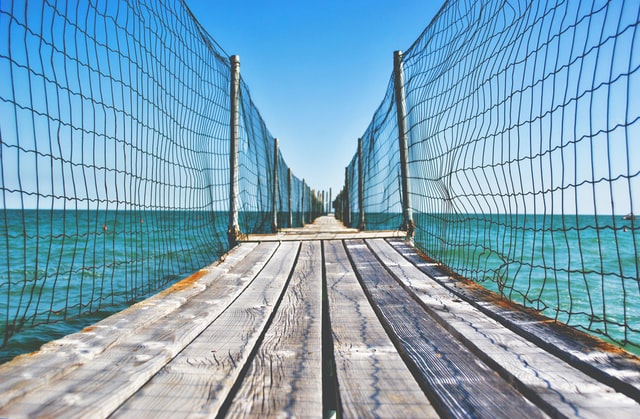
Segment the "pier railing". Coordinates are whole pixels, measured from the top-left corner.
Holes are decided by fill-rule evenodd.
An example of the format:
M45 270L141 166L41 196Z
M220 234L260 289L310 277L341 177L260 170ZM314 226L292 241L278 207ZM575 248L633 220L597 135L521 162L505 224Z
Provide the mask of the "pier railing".
M353 225L373 229L404 226L425 253L454 271L550 317L607 338L636 351L640 348L640 230L634 214L640 201L640 109L635 103L640 92L640 3L618 0L534 2L522 0L469 2L449 0L413 45L403 54L397 52L394 76L346 171L345 187L334 204L339 215Z
M95 321L96 317L125 306L214 261L232 245L239 234L269 231L276 226L300 225L316 216L321 209L316 194L305 182L291 173L239 75L239 59L234 81L230 57L200 25L182 1L86 2L17 1L0 2L0 231L0 347L4 347L17 332L28 331L45 341L61 333L41 325L80 318L79 324Z

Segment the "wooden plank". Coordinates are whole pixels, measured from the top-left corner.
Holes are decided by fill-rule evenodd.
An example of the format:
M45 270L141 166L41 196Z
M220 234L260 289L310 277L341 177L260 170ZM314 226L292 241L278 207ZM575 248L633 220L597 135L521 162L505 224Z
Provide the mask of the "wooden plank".
M535 399L551 416L574 416L599 418L615 412L616 416L631 416L640 411L640 407L638 403L567 364L526 339L506 328L454 294L429 277L401 255L384 240L378 239L366 242L380 260L406 288L424 303L423 307L446 328L451 332L484 361L499 371L509 381L515 383L520 391Z
M299 233L280 233L273 235L251 235L245 236L242 240L245 242L282 241L335 240L361 239L376 238L402 238L406 237L406 232L398 231L364 231L355 233L346 231L331 231L327 232L319 231L308 231Z
M314 240L338 240L368 238L402 238L406 237L406 232L394 230L370 231L361 231L351 228L346 228L342 223L333 216L323 216L317 218L313 224L308 224L301 228L296 228L280 229L277 234L256 234L243 237L243 241L251 242L272 241L291 241Z
M342 243L338 241L325 242L325 264L330 321L331 325L335 363L340 392L341 411L344 417L362 418L373 417L439 417L402 359L370 306L362 289L355 276Z
M433 278L454 293L503 325L596 379L610 386L640 403L640 359L616 346L583 332L554 321L532 310L510 302L491 291L469 280L453 277L442 269L440 265L431 261L427 261L410 246L403 242L393 240L389 243L422 271Z
M228 417L319 417L323 409L322 382L322 251L320 242L304 242L301 247L300 254L289 285L272 323L269 328L230 406Z
M223 256L220 260L153 296L76 333L71 334L43 345L39 351L17 357L13 361L0 365L0 406L4 406L14 399L63 377L71 371L84 365L113 345L137 333L139 329L179 309L183 303L206 287L218 281L220 277L242 263L246 256L256 248L256 244L242 244ZM257 256L265 251L274 252L274 245L259 247Z
M175 417L204 416L215 416L222 406L241 373L264 330L270 320L288 281L299 247L299 243L285 243L280 246L269 262L242 294L191 343L114 413L113 417L155 417L159 415ZM206 294L202 301L206 303Z
M155 321L144 325L128 325L137 329L136 334L128 334L127 339L121 339L87 363L82 364L65 375L29 392L26 396L14 400L0 409L0 415L20 415L30 416L34 414L57 416L105 416L114 410L198 335L233 302L262 269L265 263L270 260L278 244L260 245L239 263L200 292L185 301L180 307ZM144 303L140 308L145 309Z
M477 359L462 343L458 341L416 303L386 270L362 241L346 241L346 246L360 280L365 290L387 330L391 332L397 344L401 346L406 361L421 378L424 389L429 392L431 401L441 414L462 417L510 418L517 417L545 417L546 415L489 367Z

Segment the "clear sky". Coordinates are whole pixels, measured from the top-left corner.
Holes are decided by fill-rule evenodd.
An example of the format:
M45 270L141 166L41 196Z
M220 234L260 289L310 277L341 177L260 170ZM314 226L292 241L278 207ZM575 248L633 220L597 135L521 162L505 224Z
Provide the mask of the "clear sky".
M266 0L236 0L230 1L186 0L187 4L201 24L229 55L240 54L242 76L249 87L252 98L272 135L278 138L282 154L295 175L306 180L312 188L326 190L332 187L334 197L343 185L344 171L356 150L357 138L363 134L382 100L392 72L394 50L407 50L431 21L443 4L440 0Z

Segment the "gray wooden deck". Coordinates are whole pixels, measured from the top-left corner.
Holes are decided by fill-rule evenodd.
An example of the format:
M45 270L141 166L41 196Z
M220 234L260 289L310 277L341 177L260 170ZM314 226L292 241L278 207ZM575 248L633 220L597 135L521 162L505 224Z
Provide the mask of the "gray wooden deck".
M477 286L447 274L436 264L424 258L396 232L360 232L345 228L332 217L322 217L303 229L289 229L272 236L251 236L218 261L155 296L79 332L44 345L41 350L0 366L0 417L269 417L328 417L335 412L344 417L547 417L638 417L640 413L640 360L596 339L554 323L530 311L513 306Z

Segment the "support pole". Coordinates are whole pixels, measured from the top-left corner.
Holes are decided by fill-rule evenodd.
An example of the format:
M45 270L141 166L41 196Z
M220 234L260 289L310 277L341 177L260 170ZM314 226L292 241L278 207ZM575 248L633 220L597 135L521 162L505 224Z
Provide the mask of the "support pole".
M329 213L333 213L333 203L332 192L332 188L330 188L329 191L328 210Z
M403 221L402 230L406 231L408 239L413 237L415 227L413 219L411 199L409 160L408 151L408 142L406 124L406 107L402 55L402 51L394 51L394 87L396 103L400 159L402 194Z
M304 226L305 222L305 196L306 186L306 182L303 178L302 190L301 197L301 206L300 210L301 216L301 226Z
M288 224L289 228L293 227L293 211L292 207L293 203L292 192L292 173L291 168L288 168L288 207L289 211L288 218Z
M278 147L278 139L274 137L274 156L273 160L274 164L273 171L272 197L272 216L273 214L272 223L272 232L276 233L278 229L278 222L277 218L278 214L278 167L279 160Z
M238 168L239 136L239 102L240 80L240 60L238 55L234 55L230 57L231 72L230 93L230 148L229 155L230 159L229 216L229 224L227 233L230 248L236 246L240 232L238 217Z
M365 217L364 208L364 188L363 165L363 142L361 137L358 140L358 200L359 214L358 229L362 231L366 229Z
M350 202L350 193L349 184L350 184L348 167L345 167L345 176L344 199L344 208L343 212L344 224L348 227L352 226L351 225Z

